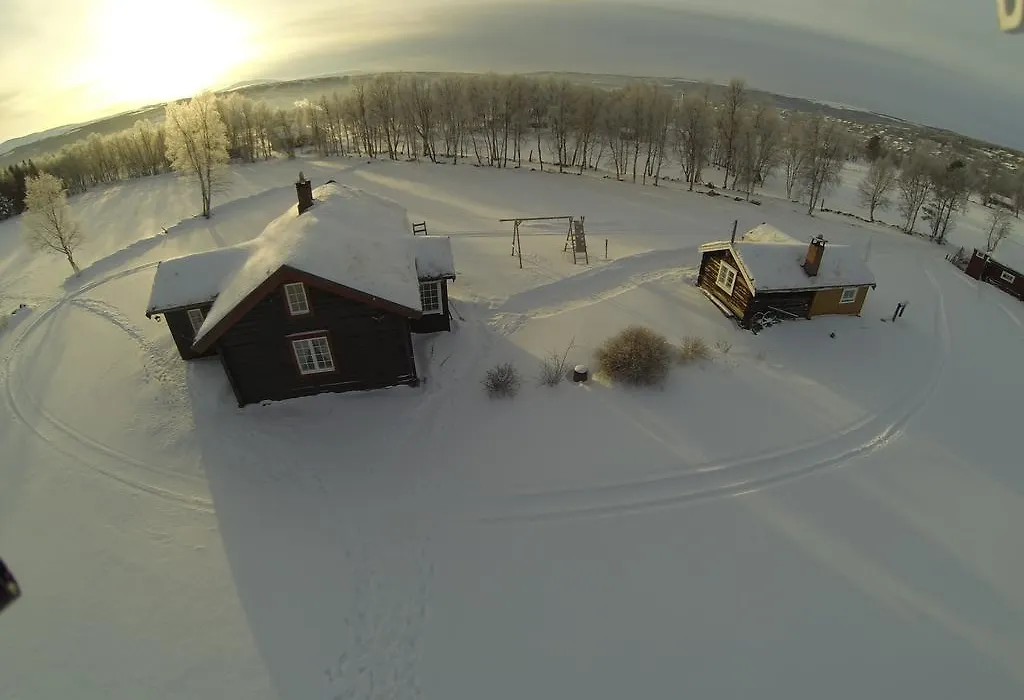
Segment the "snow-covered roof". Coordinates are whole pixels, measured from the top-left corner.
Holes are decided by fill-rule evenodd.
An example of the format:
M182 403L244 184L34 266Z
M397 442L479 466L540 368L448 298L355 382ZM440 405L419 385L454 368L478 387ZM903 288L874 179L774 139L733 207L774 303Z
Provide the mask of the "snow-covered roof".
M248 253L245 261L224 279L219 293L195 339L198 343L240 303L280 268L287 266L416 311L421 311L419 287L409 223L405 210L394 202L352 188L331 183L314 190L315 205L300 216L294 206L268 225L258 237L244 245Z
M731 250L739 265L742 273L756 292L764 292L874 285L876 280L865 260L865 251L850 246L826 244L817 276L808 276L802 266L806 258L809 243L803 243L770 225L763 224L748 231L740 240L708 242L700 246L700 252Z
M455 278L455 267L450 238L446 236L414 236L413 245L416 269L420 279Z
M799 240L771 225L766 223L762 223L745 233L740 239L744 241L786 243L799 243Z
M1003 265L1018 271L1024 273L1024 243L1011 237L1006 239L999 244L996 250L992 255L993 259Z
M737 241L731 248L741 261L757 292L829 288L837 287L875 285L875 279L864 258L864 251L849 246L826 244L817 276L808 276L802 266L807 254L808 244L749 241Z
M247 243L162 261L158 264L147 309L147 315L183 307L210 302L218 295L225 279L241 266L248 256Z

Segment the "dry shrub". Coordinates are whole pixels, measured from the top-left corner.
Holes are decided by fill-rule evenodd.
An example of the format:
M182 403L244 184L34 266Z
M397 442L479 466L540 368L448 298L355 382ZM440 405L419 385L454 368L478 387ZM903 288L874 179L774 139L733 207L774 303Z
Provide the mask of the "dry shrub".
M710 356L710 350L708 345L704 339L696 336L689 336L684 339L680 346L679 359L681 363L689 363L697 360L708 359Z
M551 387L556 386L564 379L571 376L571 369L568 365L568 356L574 345L574 338L562 353L553 349L542 362L540 373L538 377L539 385Z
M514 397L518 392L521 385L521 379L515 366L511 363L504 363L494 367L487 371L483 383L486 392L491 398Z
M612 380L633 385L653 385L661 383L667 377L673 358L672 347L664 336L644 327L638 326L631 326L607 340L597 351L596 355L600 371Z
M559 356L556 354L552 354L542 361L540 372L538 378L538 383L543 386L553 387L561 383L565 375L565 370L558 365Z
M731 349L732 345L729 341L722 339L715 342L715 348L722 354L728 354Z

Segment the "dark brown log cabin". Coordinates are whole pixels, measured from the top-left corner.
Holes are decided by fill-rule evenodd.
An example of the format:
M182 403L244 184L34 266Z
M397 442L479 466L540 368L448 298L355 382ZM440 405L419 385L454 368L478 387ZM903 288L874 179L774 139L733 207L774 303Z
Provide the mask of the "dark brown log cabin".
M280 400L330 391L368 390L403 384L412 385L419 383L410 332L410 321L420 317L420 312L288 267L283 267L197 341L194 349L201 354L215 347L240 406L267 400Z
M415 385L420 381L410 333L450 330L450 306L446 283L455 276L449 238L432 236L425 242L409 235L404 213L363 193L331 184L318 189L312 204L283 215L250 243L163 262L158 268L147 316L164 315L181 356L187 360L217 354L239 405L331 392L373 389L399 385ZM303 202L302 179L296 187Z
M990 255L975 249L965 271L970 276L981 281L987 282L999 288L1005 292L1019 299L1024 300L1024 273L997 261Z
M741 327L756 330L759 316L769 314L781 319L810 318L825 314L860 315L869 291L876 283L862 256L856 251L844 246L829 246L819 235L808 244L802 244L771 227L763 225L750 231L740 240L709 243L701 246L702 255L697 284L722 311L735 318Z
M420 292L422 316L410 322L413 333L428 333L451 330L451 314L447 281L455 279L454 261L449 237L421 235L413 237L413 246Z

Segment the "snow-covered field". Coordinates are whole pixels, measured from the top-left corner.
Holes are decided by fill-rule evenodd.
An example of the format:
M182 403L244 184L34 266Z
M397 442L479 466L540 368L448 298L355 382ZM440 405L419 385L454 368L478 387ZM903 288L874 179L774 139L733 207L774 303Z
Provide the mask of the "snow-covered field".
M206 698L516 700L527 698L1019 698L1024 690L1024 471L1019 434L1024 305L988 285L978 285L944 260L947 248L829 213L808 218L800 205L765 195L763 206L588 177L462 166L305 159L233 168L231 188L209 221L192 220L191 191L167 176L83 194L73 202L89 237L79 277L68 281L62 260L32 257L21 246L17 221L0 224L0 312L29 304L0 335L0 551L26 592L0 619L0 694L5 700ZM293 181L300 167L316 185L329 178L395 199L434 233L452 234L459 277L452 287L457 330L418 340L428 381L421 388L318 397L238 410L217 361L180 362L165 327L143 316L156 261L248 239L295 201ZM787 322L755 336L736 329L692 286L700 242L728 237L734 218L745 231L764 220L805 241L814 234L865 249L878 282L861 318ZM598 343L630 323L646 324L676 341L695 334L720 345L712 360L677 368L661 390L628 390L601 382L545 388L533 385L541 358L572 343L570 362L589 362ZM591 250L590 266L572 264L561 225L522 226L523 270L511 255L511 227L499 217L583 214ZM514 361L529 380L515 400L489 401L478 383L488 366ZM984 234L984 210L976 205L949 239L956 245L977 245ZM825 206L857 213L854 172ZM910 307L896 324L881 321L904 299Z

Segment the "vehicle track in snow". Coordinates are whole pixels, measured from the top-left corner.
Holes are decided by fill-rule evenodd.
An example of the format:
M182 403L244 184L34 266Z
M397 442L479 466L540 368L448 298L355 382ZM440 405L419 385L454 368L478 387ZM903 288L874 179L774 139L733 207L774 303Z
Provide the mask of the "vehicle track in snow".
M14 340L1 365L5 397L13 415L39 438L53 448L86 467L127 487L197 511L213 512L212 500L193 492L203 488L201 478L176 471L136 458L113 446L77 430L55 416L44 405L32 399L32 392L22 385L18 365L23 359L25 341L54 321L54 316L59 310L70 306L92 314L112 324L121 330L139 346L147 358L142 368L146 376L179 393L184 389L173 380L166 363L140 330L119 309L99 300L83 298L85 294L105 284L154 268L159 262L151 262L124 269L89 282L55 301L43 311L35 313Z
M901 437L909 421L925 407L941 382L951 355L951 339L944 297L931 271L926 268L925 273L935 291L937 305L934 316L934 331L940 342L932 357L927 379L921 387L884 411L864 418L825 438L744 458L708 463L676 473L604 486L527 493L485 504L486 511L471 517L482 522L529 522L626 514L737 495L757 490L842 466L883 449ZM635 417L646 410L637 405L622 407L612 400L600 399L643 432L686 461L694 455L675 441L658 419L642 419Z

